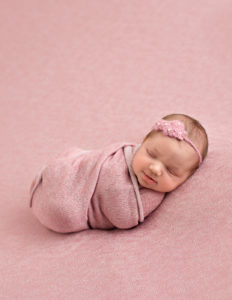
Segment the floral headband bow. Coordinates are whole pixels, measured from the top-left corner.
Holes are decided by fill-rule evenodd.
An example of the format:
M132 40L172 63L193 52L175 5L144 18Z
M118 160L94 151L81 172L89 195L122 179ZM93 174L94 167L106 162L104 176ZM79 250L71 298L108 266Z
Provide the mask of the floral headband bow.
M168 136L173 137L179 140L183 140L185 141L192 146L198 155L199 159L199 166L202 162L202 157L200 152L198 149L188 137L184 127L184 125L181 121L177 120L170 121L164 120L163 119L158 121L157 121L152 128L152 130L162 131L164 135Z

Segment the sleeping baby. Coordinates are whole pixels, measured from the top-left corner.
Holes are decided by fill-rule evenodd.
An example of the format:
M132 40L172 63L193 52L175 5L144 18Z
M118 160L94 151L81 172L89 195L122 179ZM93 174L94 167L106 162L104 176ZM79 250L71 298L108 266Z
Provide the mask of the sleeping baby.
M145 137L141 144L127 143L123 142L109 145L101 149L89 150L74 147L56 156L44 165L31 184L30 193L30 206L39 222L49 229L61 233L77 232L88 229L127 229L132 228L143 222L145 218L159 206L167 193L172 191L185 182L199 167L207 155L208 147L208 138L205 130L199 122L191 117L183 114L171 114L156 122L149 133Z

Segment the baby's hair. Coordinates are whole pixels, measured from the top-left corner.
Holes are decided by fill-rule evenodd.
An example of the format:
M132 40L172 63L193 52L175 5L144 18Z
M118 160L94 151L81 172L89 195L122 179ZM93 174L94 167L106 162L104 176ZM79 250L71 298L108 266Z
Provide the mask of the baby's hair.
M170 121L173 120L178 120L184 123L185 129L187 132L189 138L197 147L201 153L202 157L202 161L204 160L208 152L208 137L206 131L199 121L187 115L177 113L179 114L171 114L167 115L161 119ZM151 130L145 137L143 141L143 142L155 134L155 130ZM191 175L198 167L198 165L195 165L191 171Z

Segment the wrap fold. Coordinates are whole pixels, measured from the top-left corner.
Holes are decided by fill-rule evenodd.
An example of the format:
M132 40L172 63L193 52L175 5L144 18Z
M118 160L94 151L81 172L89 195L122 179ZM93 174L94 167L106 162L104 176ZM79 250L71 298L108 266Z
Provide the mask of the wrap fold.
M115 228L124 229L132 228L143 222L145 217L158 207L164 198L164 194L139 186L135 175L131 167L133 156L140 145L135 145L132 143L116 143L107 146L101 149L91 150L85 150L75 147L71 148L52 159L42 168L33 181L30 190L30 205L34 214L42 224L53 231L65 233L70 232L76 232L88 229L111 229Z

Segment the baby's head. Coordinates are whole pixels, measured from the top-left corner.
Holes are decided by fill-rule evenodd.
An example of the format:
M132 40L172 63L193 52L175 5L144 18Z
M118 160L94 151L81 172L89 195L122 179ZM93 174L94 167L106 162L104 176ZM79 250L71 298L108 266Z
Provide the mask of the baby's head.
M132 162L132 168L141 186L160 192L170 192L187 180L197 169L206 156L208 151L208 139L206 131L198 121L189 116L182 114L172 114L164 117L161 121L156 123L152 130L146 135L134 156ZM187 135L185 135L184 130L186 131Z

